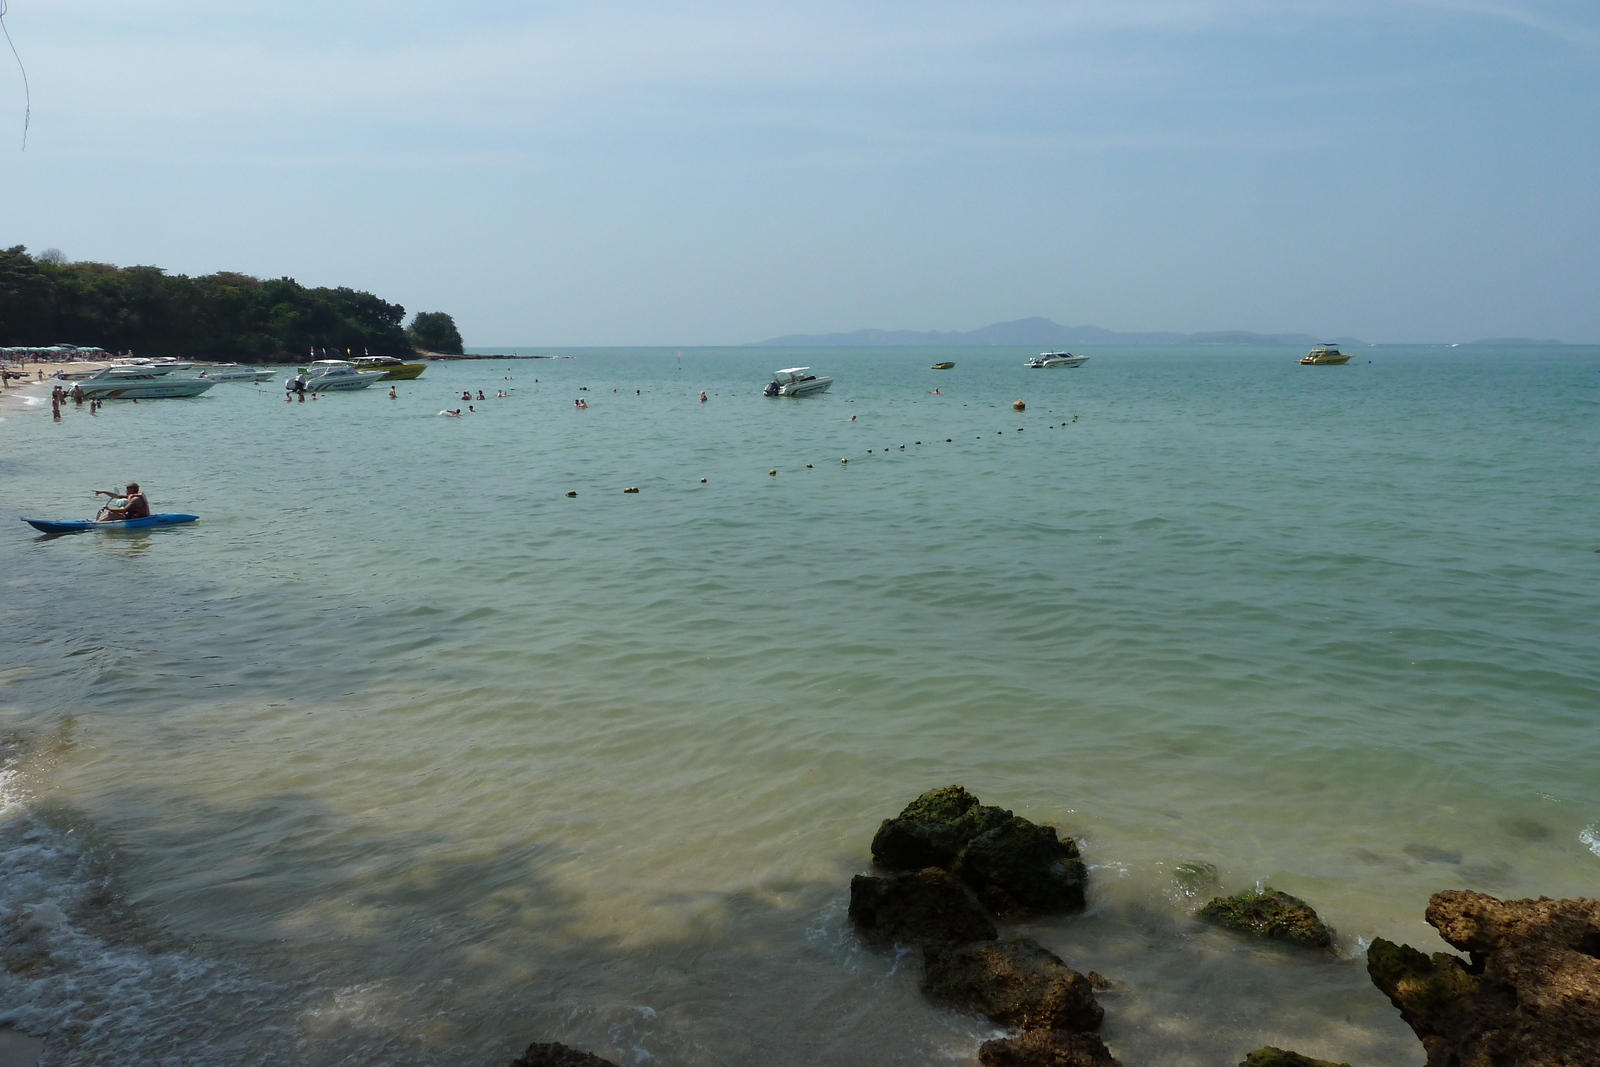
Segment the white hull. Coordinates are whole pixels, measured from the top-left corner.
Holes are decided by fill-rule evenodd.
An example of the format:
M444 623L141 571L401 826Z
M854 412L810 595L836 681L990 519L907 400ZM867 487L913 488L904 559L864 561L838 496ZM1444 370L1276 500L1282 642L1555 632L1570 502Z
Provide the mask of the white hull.
M824 392L832 386L834 380L830 377L820 377L796 383L787 384L779 388L778 395L783 396L798 396Z
M112 378L103 378L77 383L86 399L134 399L177 398L198 396L211 388L215 383L209 380L194 378L159 378L132 380Z
M1065 355L1057 356L1046 354L1026 360L1025 366L1034 369L1061 366L1076 367L1086 362L1090 357L1086 355L1082 356Z
M272 377L273 372L251 367L243 367L223 365L206 369L197 376L216 382L247 381L255 382L265 380Z
M383 377L383 372L359 372L352 375L330 375L309 379L305 387L308 392L322 392L364 389Z

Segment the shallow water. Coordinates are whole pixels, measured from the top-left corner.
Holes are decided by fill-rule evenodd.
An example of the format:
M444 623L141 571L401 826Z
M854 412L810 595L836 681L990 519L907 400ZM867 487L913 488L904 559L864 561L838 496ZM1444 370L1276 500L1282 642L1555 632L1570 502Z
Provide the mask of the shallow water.
M112 404L100 415L7 407L0 436L0 724L13 733L0 828L0 1019L50 1036L45 1063L497 1064L532 1040L564 1040L629 1064L964 1064L992 1027L924 1004L914 961L858 948L842 913L875 825L923 789L952 782L1078 836L1094 872L1089 913L1028 928L1076 966L1111 976L1105 1038L1129 1065L1230 1064L1265 1042L1352 1063L1421 1064L1421 1048L1367 979L1359 957L1373 935L1442 948L1420 918L1430 892L1460 886L1507 895L1595 895L1599 871L1599 537L1592 507L1600 442L1600 349L1366 349L1346 368L1299 368L1289 349L1099 349L1083 369L1023 370L1021 349L572 351L573 359L436 364L392 402L378 389L286 405L277 385L221 384L199 400ZM1263 883L1307 897L1340 932L1343 960L1315 959L1196 926L1171 868L1188 859L1216 863L1225 891ZM194 527L36 539L15 517L90 514L88 490L141 480L158 509L200 512ZM836 374L832 392L798 401L759 396L767 370L792 361ZM437 417L466 388L513 391L459 419Z

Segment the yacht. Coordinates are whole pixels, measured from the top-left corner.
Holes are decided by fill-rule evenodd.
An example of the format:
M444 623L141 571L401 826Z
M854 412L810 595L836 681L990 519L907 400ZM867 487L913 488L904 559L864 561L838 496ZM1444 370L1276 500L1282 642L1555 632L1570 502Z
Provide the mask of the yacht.
M408 362L390 355L370 355L354 358L351 362L361 370L380 370L384 372L382 380L410 380L419 377L428 366L422 362Z
M216 382L201 378L163 374L142 374L132 373L140 368L107 367L92 376L77 381L76 388L80 388L85 399L139 399L195 397L210 389Z
M1076 367L1087 361L1090 357L1086 355L1076 356L1069 352L1045 352L1026 360L1025 366L1036 369L1046 367L1061 366Z
M1325 344L1312 348L1309 353L1298 361L1302 365L1341 365L1348 362L1350 355L1341 353L1335 345Z
M824 392L834 383L832 377L811 375L809 366L777 370L773 372L773 381L769 382L763 391L765 396L798 396Z
M359 369L347 360L314 360L306 370L286 381L286 390L297 391L297 382L307 391L318 392L364 389L384 377L384 371Z

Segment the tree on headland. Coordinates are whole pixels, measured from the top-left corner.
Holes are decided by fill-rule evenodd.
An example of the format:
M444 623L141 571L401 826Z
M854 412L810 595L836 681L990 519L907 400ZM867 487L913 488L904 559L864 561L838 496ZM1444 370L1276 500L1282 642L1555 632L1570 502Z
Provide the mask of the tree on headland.
M264 280L231 271L196 277L168 274L162 268L150 266L121 267L93 262L68 263L61 254L30 256L23 245L0 250L0 346L37 346L66 343L153 354L219 359L265 360L302 357L313 347L335 353L371 351L406 354L412 347L403 325L405 309L369 293L346 288L308 288L289 278Z
M417 313L409 328L410 339L415 348L438 353L459 355L463 353L463 342L451 315L441 312Z

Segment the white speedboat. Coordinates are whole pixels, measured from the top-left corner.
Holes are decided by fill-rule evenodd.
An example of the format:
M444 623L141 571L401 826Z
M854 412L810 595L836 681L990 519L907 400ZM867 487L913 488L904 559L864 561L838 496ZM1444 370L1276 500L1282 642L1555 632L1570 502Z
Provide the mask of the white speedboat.
M86 399L139 399L191 397L200 395L217 383L205 379L183 376L175 377L163 374L141 376L128 373L129 368L108 367L90 378L79 380L76 384Z
M235 381L259 382L271 378L273 371L235 364L220 364L201 371L198 377L205 378L216 382Z
M764 396L799 396L826 391L834 383L830 376L817 376L810 373L809 367L798 367L778 370L773 372L773 381L768 383L764 390Z
M361 370L346 360L316 360L311 363L306 370L286 381L286 390L318 392L364 389L384 377L385 372L377 370Z
M1086 355L1076 356L1069 352L1044 352L1038 356L1032 357L1025 362L1025 366L1036 369L1046 367L1061 366L1076 367L1087 361L1090 357Z

